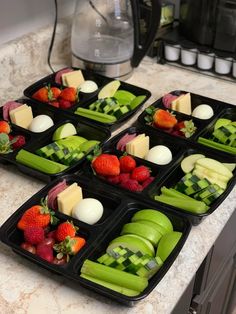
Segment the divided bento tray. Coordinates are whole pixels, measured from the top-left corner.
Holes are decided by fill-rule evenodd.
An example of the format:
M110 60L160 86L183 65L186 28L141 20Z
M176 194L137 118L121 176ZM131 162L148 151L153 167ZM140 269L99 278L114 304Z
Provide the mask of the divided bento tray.
M134 305L136 301L143 299L153 290L166 273L173 263L183 246L191 229L191 225L188 219L174 212L169 211L167 207L160 204L154 204L151 206L143 200L137 200L127 197L118 191L109 188L105 185L101 184L94 186L94 184L86 178L75 175L65 175L57 179L46 186L27 201L18 209L13 214L0 228L0 239L15 252L36 264L51 271L61 275L103 295L128 305ZM104 254L108 245L112 239L118 237L124 224L128 223L133 215L142 209L147 209L147 208L164 213L170 219L174 230L183 233L177 244L160 268L148 282L148 286L142 292L135 296L128 296L104 287L88 280L80 277L80 273L82 265L86 259L96 261L98 257ZM98 199L102 203L104 210L101 219L93 225L88 224L66 215L56 210L55 214L60 223L68 220L73 221L74 225L79 228L77 232L78 236L82 237L86 240L85 244L76 255L71 256L70 260L62 265L58 265L47 261L32 253L22 248L21 245L24 240L22 230L18 229L17 224L25 211L31 207L40 203L41 199L46 197L50 189L56 186L60 181L64 181L69 185L76 182L82 189L83 197L90 197ZM51 226L46 232L54 231L56 227ZM54 251L54 258L56 253Z
M16 157L20 150L23 149L31 153L36 154L37 149L44 147L49 144L54 142L52 138L54 133L59 127L68 123L73 124L77 131L77 135L84 138L88 140L94 140L99 141L101 145L110 138L110 132L108 129L99 127L98 125L95 125L89 121L85 121L71 116L69 117L63 114L64 113L59 114L51 108L44 108L39 104L32 105L33 111L42 112L46 114L52 110L51 118L52 117L56 123L51 128L41 133L37 133L31 132L27 130L12 124L12 133L25 135L26 139L26 144L20 148L13 151L13 152L6 154L0 154L0 162L10 163L15 165L18 169L20 171L24 173L37 178L46 182L49 182L58 177L67 173L75 172L79 169L86 158L88 153L85 153L83 157L82 157L74 163L68 166L65 170L51 173L33 168L33 162L32 167L24 164L16 159Z
M114 122L109 122L105 123L101 122L85 117L80 116L75 113L77 108L88 108L90 104L94 103L97 99L98 94L102 87L103 87L108 83L115 79L110 78L100 75L88 70L81 70L85 80L91 80L97 83L99 89L92 93L79 92L79 99L74 105L67 109L57 108L55 109L59 112L65 112L74 116L79 117L82 119L92 121L93 123L103 127L109 128L111 130L115 130L136 113L149 98L150 98L151 94L148 90L125 82L120 80L120 86L118 90L124 90L134 94L136 96L145 96L145 99L141 102L133 109L122 115ZM40 104L41 102L37 100L32 97L35 92L41 88L49 85L52 87L57 87L61 89L67 88L64 85L56 83L55 80L56 73L50 75L43 78L37 82L28 87L24 91L24 95L28 97L33 101ZM71 68L74 70L78 70L78 68ZM49 106L49 103L44 103Z
M167 165L159 165L141 158L133 156L138 166L143 165L149 168L154 179L150 184L141 191L131 191L114 182L106 180L105 178L95 174L89 161L86 162L80 172L94 180L95 185L102 183L109 185L109 188L114 189L114 191L118 190L129 197L141 200L143 199L152 205L156 203L161 204L165 204L155 200L154 197L161 194L161 188L164 186L168 188L174 188L176 184L185 174L181 168L181 161L186 157L195 154L200 154L220 162L233 163L232 159L229 157L227 158L209 149L202 145L194 145L190 142L187 146L185 141L176 141L175 143L174 137L171 137L164 133L156 134L156 131L139 124L124 130L120 133L106 142L103 146L103 153L113 154L120 158L125 152L117 149L117 144L122 137L126 134L144 134L150 138L150 148L157 145L165 145L172 151L172 159ZM210 205L208 210L204 213L192 212L168 205L169 210L187 217L191 221L193 225L198 225L202 219L213 213L224 200L233 188L236 182L236 169L234 169L232 178L230 179L224 192Z
M175 142L184 141L187 143L197 144L197 147L203 147L210 152L213 150L220 156L230 159L235 162L236 160L236 154L227 152L214 148L209 147L199 143L198 142L199 137L209 139L212 134L216 120L222 118L231 119L232 121L236 121L236 106L217 100L207 97L196 94L190 92L191 100L192 110L201 104L206 104L210 106L213 110L214 114L211 118L207 119L201 119L188 115L182 113L165 107L161 98L156 101L149 107L139 115L138 119L138 123L145 127L149 129L155 130L156 134L164 134L170 137L174 138ZM146 120L150 117L146 110L153 107L156 109L164 109L169 111L173 113L178 121L192 120L197 128L193 135L186 139L184 136L176 136L167 131L163 129L158 128L152 124L153 123ZM188 91L180 90L176 90L169 93L177 96L188 93Z

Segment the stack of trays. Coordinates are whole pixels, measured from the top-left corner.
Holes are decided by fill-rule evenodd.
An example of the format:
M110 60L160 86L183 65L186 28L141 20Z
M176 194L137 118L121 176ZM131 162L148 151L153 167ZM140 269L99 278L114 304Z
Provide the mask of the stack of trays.
M201 223L202 219L216 210L234 187L236 180L235 170L236 156L234 152L233 127L229 129L233 133L217 138L226 142L222 145L216 141L216 124L219 119L224 123L236 120L236 109L232 105L191 93L192 113L198 105L206 104L214 113L205 120L167 107L164 98L158 100L139 115L137 122L110 139L110 132L126 120L141 107L143 101L134 109L113 123L101 123L73 114L78 106L87 107L96 100L100 89L112 80L87 72L83 72L84 78L96 81L99 89L89 95L81 95L79 101L66 110L33 99L33 94L39 89L47 85L64 87L55 82L55 74L46 77L25 90L25 95L31 98L17 101L32 107L33 115L47 114L55 123L45 131L37 133L12 124L12 134L24 135L26 140L25 145L7 154L0 154L0 161L13 164L22 172L45 181L47 185L24 204L4 223L0 230L1 240L19 254L40 266L69 278L90 289L123 303L131 305L147 296L163 277L173 263L185 242L192 226ZM55 243L51 244L49 258L41 258L38 247L41 243L29 244L25 229L20 222L31 207L40 204L42 199L51 207L59 221L55 227L49 223L44 228L44 237L52 239ZM76 130L75 136L90 141L99 142L100 154L108 158L104 165L109 168L114 161L117 172L104 174L101 164L96 166L96 157L88 159L88 155L95 152L89 148L73 163L67 164L66 152L55 148L55 144L61 144L61 132L67 130L66 125ZM59 226L67 221L73 222L76 228L74 236L83 240L80 249L74 253L62 251L62 240L57 236ZM33 162L20 158L22 151L51 160L63 162L67 167L54 172ZM151 95L144 89L121 82L121 89L139 96L143 95L147 98ZM82 191L82 196L58 196L63 190L74 185L78 186L76 191ZM122 168L121 161L125 152L135 164L130 170ZM100 204L98 208L91 203L85 211L85 215L79 204L90 197ZM163 117L172 115L168 123L176 119L175 127L167 128ZM189 93L181 90L171 92L168 97L178 97ZM70 199L69 204L76 198L81 198L70 208L64 204L66 199ZM157 123L153 116L159 111L162 121ZM189 125L181 125L187 121L191 123L191 132L185 132ZM99 217L93 222L86 219L94 217L96 212ZM153 152L160 149L158 158ZM175 109L183 108L177 104ZM231 145L230 150L224 147ZM109 159L112 154L113 162ZM167 250L163 250L163 243ZM133 285L134 280L138 286Z

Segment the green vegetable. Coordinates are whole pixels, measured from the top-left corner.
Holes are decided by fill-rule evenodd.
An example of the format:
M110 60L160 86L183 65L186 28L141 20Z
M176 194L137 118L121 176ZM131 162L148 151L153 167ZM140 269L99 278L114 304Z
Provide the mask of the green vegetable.
M166 196L179 198L183 199L192 200L192 198L172 188L167 189L169 188L165 187L164 185L161 189L162 194Z
M172 206L177 207L192 213L199 214L206 213L209 208L204 202L195 200L193 199L189 200L185 199L182 199L178 197L171 197L163 195L157 196L157 195L153 198L157 201L159 201Z
M198 138L198 143L202 144L209 147L217 149L223 151L227 153L236 154L236 148L234 147L229 146L224 144L218 143L212 140L201 137Z
M131 274L123 271L106 266L86 259L82 266L81 271L82 274L90 276L98 280L101 280L105 282L123 287L126 289L129 289L141 292L148 286L148 281L146 278L142 278L136 275Z
M50 174L55 174L60 172L63 171L69 167L66 166L58 163L44 158L32 153L27 151L23 149L21 149L16 156L16 160L22 164L45 173Z
M99 112L94 111L89 109L79 107L74 113L84 117L95 120L99 122L106 123L112 123L116 121L117 120L116 117L115 117L111 115Z
M118 285L117 285L101 280L85 274L83 274L79 275L83 278L93 282L100 285L117 292L123 294L127 296L135 296L139 294L140 292L135 290L124 288L126 287L122 287Z
M135 108L141 104L146 98L146 96L142 95L136 97L131 101L130 106L131 110L135 109Z

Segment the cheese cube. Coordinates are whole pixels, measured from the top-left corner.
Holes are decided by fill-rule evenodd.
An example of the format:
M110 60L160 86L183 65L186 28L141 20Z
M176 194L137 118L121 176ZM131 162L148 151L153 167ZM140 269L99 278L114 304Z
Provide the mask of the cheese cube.
M84 78L81 70L77 70L72 72L66 73L65 72L62 76L62 79L63 85L67 85L65 86L77 88L84 82Z
M140 158L144 158L147 153L148 153L149 149L149 136L145 136L145 134L140 134L132 140L126 144L126 152Z
M76 184L78 183L73 183L63 191L57 195L58 210L62 213L67 215L72 216L72 211L74 206L83 198L82 191L81 187Z
M25 104L21 106L14 109L9 112L11 122L17 125L26 129L28 129L33 119L33 117L32 108L29 106Z
M177 108L176 110L182 113L189 115L191 115L192 111L191 106L191 97L190 93L187 93L181 97L180 96L177 100Z
M179 100L185 95L182 95L180 96L171 102L171 109L177 111L179 110L177 108Z

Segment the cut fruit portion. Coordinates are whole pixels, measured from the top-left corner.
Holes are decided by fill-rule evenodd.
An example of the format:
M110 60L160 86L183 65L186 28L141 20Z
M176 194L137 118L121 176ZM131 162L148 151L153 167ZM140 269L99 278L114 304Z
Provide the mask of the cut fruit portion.
M130 105L130 109L132 110L139 106L145 99L147 97L143 95L141 95L136 97L131 101Z
M151 227L155 229L162 235L166 234L167 233L169 232L162 226L161 225L149 220L138 220L137 222L141 224L143 224Z
M204 155L200 154L193 154L191 155L190 155L184 158L181 162L181 167L184 173L186 173L186 174L190 172L194 169L195 163L198 159L206 157Z
M207 169L215 172L219 174L228 178L228 180L232 178L233 176L232 172L220 162L216 160L209 158L201 158L196 161L196 165L202 166L203 167Z
M107 251L108 255L115 247L120 246L127 248L133 252L141 251L143 254L147 254L151 256L154 256L154 248L150 241L147 240L139 236L131 234L127 234L129 235L123 235L116 238L111 241L106 251Z
M157 250L156 256L159 256L163 262L166 260L173 250L179 241L182 235L182 233L181 232L173 231L169 233L168 233L162 237L159 243Z
M221 163L226 167L232 172L233 172L236 166L236 164L234 163Z
M216 130L221 127L224 126L225 126L231 123L232 121L230 119L220 118L219 120L218 118L214 126L214 130Z
M55 141L65 138L69 136L76 135L77 133L77 131L75 127L72 123L66 123L56 129L54 133L53 132L52 140Z
M57 144L61 145L67 148L75 149L79 149L80 145L85 142L87 142L87 139L83 137L76 135L72 135L74 136L69 136L63 139L57 141Z
M116 92L120 86L120 81L116 80L112 81L107 84L102 88L98 94L98 99L109 97L113 97Z
M117 90L114 95L114 98L116 98L120 104L125 105L130 104L131 101L136 98L134 94L128 91L124 90Z
M89 140L87 141L82 143L79 147L80 150L85 153L87 152L95 146L99 144L100 142L96 140Z
M133 222L137 222L140 220L145 220L153 222L160 225L161 226L166 229L167 232L169 232L173 231L173 226L171 222L167 216L159 211L158 211L151 209L144 209L135 213L131 220Z
M162 235L158 230L153 228L153 227L143 224L139 222L132 222L124 225L121 232L121 235L126 234L135 234L148 240L156 247Z

